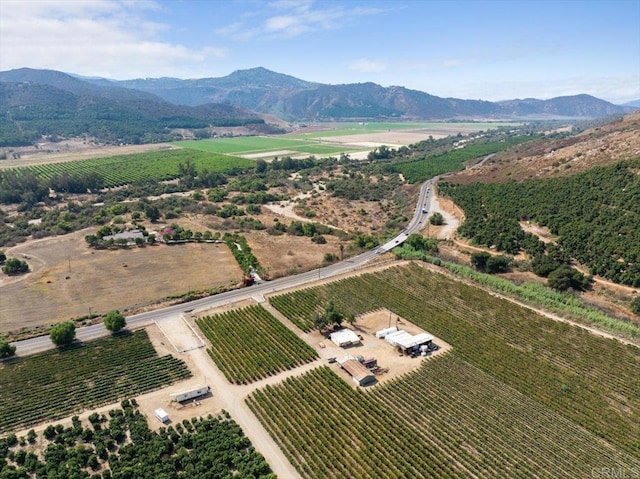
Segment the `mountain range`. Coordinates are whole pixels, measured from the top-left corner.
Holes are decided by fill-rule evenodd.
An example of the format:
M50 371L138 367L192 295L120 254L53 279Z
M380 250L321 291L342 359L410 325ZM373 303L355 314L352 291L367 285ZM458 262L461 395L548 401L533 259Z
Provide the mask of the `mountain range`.
M453 119L524 119L561 117L580 118L596 118L633 111L634 106L621 106L587 95L567 96L544 100L530 98L497 102L438 97L427 93L398 86L385 87L372 83L333 85L310 82L261 68L236 71L225 77L185 80L174 78L152 78L120 81L76 76L51 70L20 69L0 72L0 145L18 141L28 141L39 134L76 135L87 134L111 141L139 142L158 141L175 129L199 129L212 126L265 125L264 114L273 115L289 122L360 119L444 120Z
M272 114L289 121L388 117L434 120L487 117L498 118L557 117L594 118L631 112L633 107L619 106L588 95L565 96L546 100L527 99L496 102L437 97L424 92L397 86L383 87L374 83L331 85L305 81L260 67L236 71L225 77L184 80L173 78L143 79L121 81L103 80L89 80L100 84L126 87L154 94L174 104L195 106L211 102L241 106L257 112Z

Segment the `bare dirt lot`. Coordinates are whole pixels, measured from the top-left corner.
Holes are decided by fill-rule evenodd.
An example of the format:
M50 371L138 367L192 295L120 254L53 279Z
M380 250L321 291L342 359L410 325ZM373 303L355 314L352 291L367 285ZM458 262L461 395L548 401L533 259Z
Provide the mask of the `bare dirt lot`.
M254 254L265 269L271 279L313 269L323 264L324 254L329 253L339 256L339 247L340 241L336 236L325 235L326 244L314 244L309 237L285 235L272 236L263 231L253 231L245 234Z
M242 272L225 244L203 244L161 245L114 250L89 250L83 237L91 231L85 230L60 237L29 242L7 250L8 255L22 258L26 254L32 272L25 276L6 280L0 287L0 330L8 332L52 323L89 314L104 313L112 309L128 310L174 295L202 289L233 286L241 280Z

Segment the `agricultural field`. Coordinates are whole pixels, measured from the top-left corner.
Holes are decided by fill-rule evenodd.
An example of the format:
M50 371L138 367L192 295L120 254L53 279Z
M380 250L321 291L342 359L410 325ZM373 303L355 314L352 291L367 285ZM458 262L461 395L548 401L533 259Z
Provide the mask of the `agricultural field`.
M246 384L286 370L291 369L314 360L318 357L317 352L305 343L265 309L257 305L201 318L195 322L211 343L210 356L229 381L235 384Z
M105 414L92 413L86 422L75 416L70 426L50 425L40 434L30 431L24 439L12 435L0 440L0 477L7 478L45 477L74 478L167 478L171 477L214 478L275 479L268 464L262 455L257 452L238 425L226 414L182 421L162 428L156 432L151 430L146 418L138 409L135 401L124 400L119 409L112 409Z
M182 361L170 355L158 356L145 331L141 330L133 333L123 333L110 337L22 358L5 361L0 367L0 389L2 396L0 403L0 434L43 421L49 421L69 415L80 410L114 402L124 397L129 397L161 387L191 376L191 372Z
M211 172L224 172L236 169L244 169L252 167L256 164L251 160L196 150L183 148L134 154L74 161L42 164L23 167L13 169L19 173L29 171L44 180L49 180L55 176L70 175L86 175L90 173L96 173L104 180L104 187L111 188L133 183L143 180L156 182L175 179L179 176L178 164L187 160L192 160L198 171L205 169Z
M453 150L440 155L430 156L426 156L420 159L398 164L393 167L394 171L402 174L409 183L420 183L440 174L462 170L467 161L505 150L510 147L523 142L532 140L532 137L525 136L509 138L508 140L482 144L469 145L462 149Z
M314 310L331 299L339 311L356 315L384 307L449 343L460 359L497 381L527 397L576 425L597 436L621 452L640 458L640 375L638 371L640 351L637 347L595 335L581 328L555 321L466 284L413 264L345 279L310 289L293 292L269 300L273 306L292 320L308 328Z
M231 154L241 156L253 156L262 153L266 156L283 154L280 152L291 152L287 154L305 153L317 155L334 155L354 150L337 145L330 145L322 144L315 140L287 137L276 137L248 136L246 137L238 137L176 142L175 145L183 148L219 154Z
M278 136L257 136L222 138L203 140L174 142L175 146L223 154L230 154L253 158L262 156L267 157L297 154L328 155L338 155L342 153L351 153L369 149L382 144L393 146L406 145L427 139L430 135L439 138L460 133L465 134L505 126L520 125L516 123L484 122L454 123L395 123L391 122L371 123L344 122L313 124L306 128L301 128L295 133Z
M306 132L307 128L302 128L296 133L286 136L297 138L324 138L338 136L356 135L389 131L398 131L405 130L422 131L427 132L425 140L431 131L434 135L465 133L491 129L508 126L518 126L522 123L504 122L455 122L451 123L443 122L328 122L308 125L308 129L314 131Z
M228 247L223 244L191 243L187 244L146 246L115 250L90 250L83 237L95 230L84 230L67 235L27 242L5 251L13 257L27 256L32 273L23 277L0 277L0 331L15 332L49 325L56 322L93 314L103 314L112 309L134 311L172 296L184 294L190 291L229 289L234 287L242 280L242 272ZM175 270L183 272L176 278Z
M377 478L436 477L440 478L493 477L529 478L588 477L591 470L603 466L631 471L640 466L640 462L535 401L517 392L451 353L439 359L425 362L420 370L366 393L350 387L328 368L318 368L298 378L289 378L279 385L266 387L253 393L246 402L273 436L304 478L352 477Z

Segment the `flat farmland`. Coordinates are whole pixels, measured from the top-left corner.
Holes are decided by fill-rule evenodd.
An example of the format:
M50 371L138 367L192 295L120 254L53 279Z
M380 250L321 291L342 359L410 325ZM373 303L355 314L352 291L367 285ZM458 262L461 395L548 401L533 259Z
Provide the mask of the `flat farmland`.
M188 160L192 161L198 170L206 169L214 172L224 172L236 169L244 169L254 166L253 162L248 159L203 151L175 148L174 149L109 157L33 165L14 169L19 174L28 171L45 180L49 180L56 176L71 175L85 175L91 173L96 173L102 178L104 187L115 187L133 183L142 180L147 180L159 181L170 180L180 177L179 164Z
M83 238L89 231L85 230L70 235L22 244L7 251L8 255L18 257L27 256L32 272L24 277L3 279L0 283L0 331L6 332L50 324L63 320L87 315L90 307L92 313L104 313L112 309L133 309L175 295L201 289L233 286L241 280L242 272L225 244L205 244L159 245L141 248L134 247L120 250L89 250Z
M335 122L331 123L317 123L308 125L308 127L300 129L298 133L288 135L286 137L312 139L351 135L374 134L385 132L415 131L427 135L422 139L427 139L429 135L435 135L445 136L459 134L465 134L482 130L493 129L502 126L513 126L518 125L522 123L504 122L454 122L450 123L444 122L363 122Z
M177 142L173 144L183 148L222 154L229 154L254 158L259 157L262 152L266 156L272 156L287 152L294 155L302 153L331 155L351 151L340 145L328 145L322 144L316 140L310 140L285 136L277 137L253 136L239 137Z
M440 138L460 133L464 135L475 132L505 126L519 125L519 123L486 122L452 123L437 122L419 123L408 123L378 122L367 123L346 122L342 123L324 123L312 124L305 128L301 128L295 133L277 136L251 136L175 142L173 146L221 154L230 154L248 158L269 157L287 155L298 156L302 154L323 155L333 155L370 150L383 144L397 147L414 143L433 137Z

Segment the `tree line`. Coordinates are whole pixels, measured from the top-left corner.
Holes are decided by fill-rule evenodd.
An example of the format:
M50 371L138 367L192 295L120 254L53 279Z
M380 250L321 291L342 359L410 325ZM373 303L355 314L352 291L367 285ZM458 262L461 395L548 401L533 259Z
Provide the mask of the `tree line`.
M449 196L465 211L466 220L459 230L460 234L471 239L474 243L513 254L523 249L531 257L534 271L544 276L574 259L587 266L590 272L619 283L636 287L640 285L640 186L640 158L618 162L613 165L593 168L585 172L567 177L525 181L520 183L455 185L446 182L440 185L440 191ZM524 232L520 226L520 221L529 221L548 228L553 235L560 236L556 244L545 245L534 235Z

